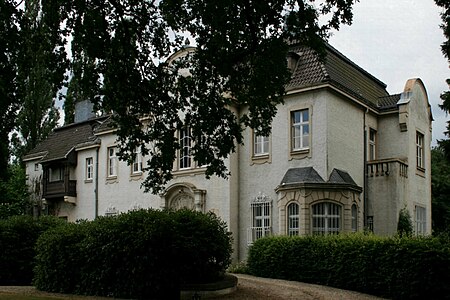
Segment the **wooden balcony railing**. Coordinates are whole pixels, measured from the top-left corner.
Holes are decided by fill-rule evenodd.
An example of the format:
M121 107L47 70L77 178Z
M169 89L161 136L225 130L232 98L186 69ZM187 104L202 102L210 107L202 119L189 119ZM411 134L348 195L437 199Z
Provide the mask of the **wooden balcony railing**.
M44 182L43 193L43 198L49 199L54 198L67 196L76 197L76 180L63 180L59 181L49 182Z

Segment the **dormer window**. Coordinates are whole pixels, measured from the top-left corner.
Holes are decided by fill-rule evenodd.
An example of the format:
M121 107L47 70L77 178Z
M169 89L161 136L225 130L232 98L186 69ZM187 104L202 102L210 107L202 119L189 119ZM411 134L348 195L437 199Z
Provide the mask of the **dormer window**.
M293 52L289 52L287 56L287 68L292 72L296 69L298 61L299 61L299 56L297 53Z

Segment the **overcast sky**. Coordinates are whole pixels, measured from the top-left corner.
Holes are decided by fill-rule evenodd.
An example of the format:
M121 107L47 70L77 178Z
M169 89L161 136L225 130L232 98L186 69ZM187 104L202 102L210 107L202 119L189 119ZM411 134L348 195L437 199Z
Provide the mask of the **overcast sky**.
M433 125L433 140L432 145L436 145L436 139L444 139L445 121L450 119L438 106L441 101L439 96L443 91L448 89L445 79L450 77L450 71L448 62L441 53L440 46L444 40L444 36L440 27L441 22L440 15L441 9L434 4L434 0L362 0L354 5L354 20L352 26L344 26L330 38L329 43L355 63L385 83L390 94L401 93L407 80L418 77L424 82L432 108L434 120Z

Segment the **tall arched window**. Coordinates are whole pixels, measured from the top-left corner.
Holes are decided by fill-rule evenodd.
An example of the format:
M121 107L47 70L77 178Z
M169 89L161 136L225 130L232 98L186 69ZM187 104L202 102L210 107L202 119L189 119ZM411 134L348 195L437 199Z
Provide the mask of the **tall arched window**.
M312 234L316 235L325 234L338 234L341 229L341 206L330 202L323 202L313 205L312 208L313 211L312 218L313 225L312 230Z
M296 203L290 203L287 208L287 234L290 236L299 235L299 205Z
M352 227L352 232L357 232L358 230L358 210L356 204L353 204L351 209Z

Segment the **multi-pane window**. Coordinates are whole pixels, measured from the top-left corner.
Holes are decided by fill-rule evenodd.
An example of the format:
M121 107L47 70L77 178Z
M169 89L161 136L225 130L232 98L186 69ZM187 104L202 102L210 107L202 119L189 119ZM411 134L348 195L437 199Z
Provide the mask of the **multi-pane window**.
M255 133L254 138L254 156L256 156L265 155L269 153L269 137L265 136L257 135Z
M48 181L51 182L62 181L63 179L63 173L64 169L60 167L51 167L53 168L49 168L49 176Z
M368 159L371 160L375 160L376 158L376 132L374 129L370 129L369 132L369 155Z
M86 163L85 168L86 172L85 177L86 180L92 180L93 178L93 159L92 157L88 157L87 159L86 157Z
M425 168L424 161L424 135L418 132L416 132L416 158L417 168L423 169Z
M341 226L341 206L330 202L322 202L324 203L319 203L312 206L313 212L312 218L313 224L312 233L316 235L331 234L338 234L340 230Z
M271 231L271 209L272 203L268 199L262 198L262 201L256 201L251 203L251 211L252 221L248 239L249 243L250 244L260 238L266 236L270 235Z
M291 150L295 151L298 150L304 150L309 148L310 125L309 122L309 109L300 110L291 112Z
M287 208L287 232L289 236L299 235L299 205L296 203L290 203Z
M118 176L117 175L117 166L118 162L117 155L117 151L116 147L112 147L108 148L108 169L107 173L108 177Z
M415 233L418 235L424 235L426 232L426 209L423 207L419 206L415 206Z
M180 152L179 159L179 168L182 169L191 168L192 163L191 150L191 146L192 140L191 135L191 131L189 127L185 127L180 130L179 135Z
M141 148L139 147L137 147L134 153L135 155L132 166L132 173L134 174L138 174L142 173L142 160Z
M352 232L357 232L358 228L358 210L356 204L353 204L351 208L351 214L352 228Z

